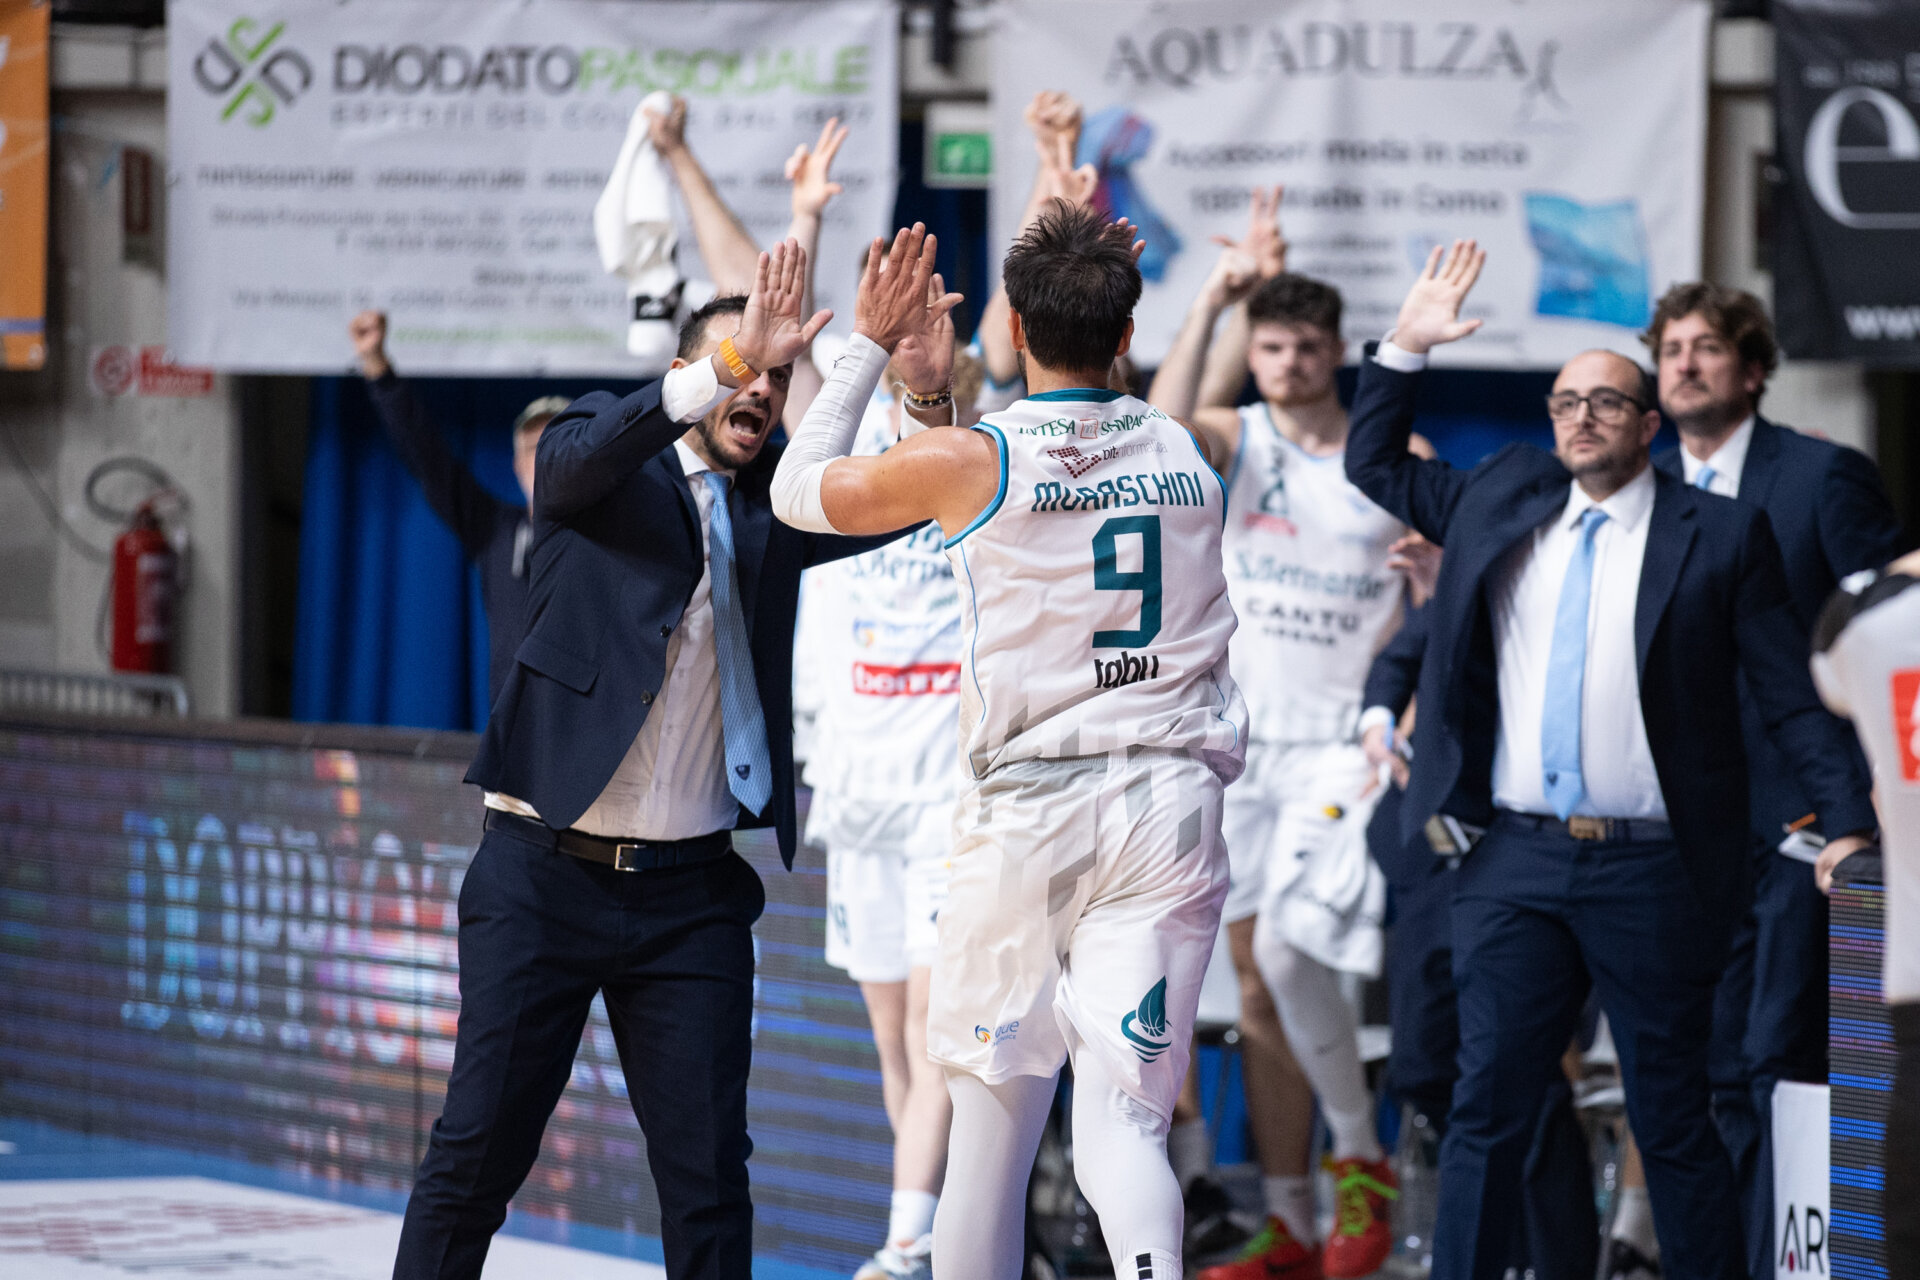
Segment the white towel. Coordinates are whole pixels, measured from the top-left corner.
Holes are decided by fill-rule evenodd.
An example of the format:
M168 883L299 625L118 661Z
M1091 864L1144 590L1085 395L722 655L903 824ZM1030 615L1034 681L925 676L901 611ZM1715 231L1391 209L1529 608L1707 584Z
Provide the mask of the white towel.
M1302 872L1280 893L1278 902L1263 904L1262 912L1278 908L1281 933L1294 947L1332 969L1376 978L1381 973L1386 884L1384 875L1369 853L1365 830L1392 780L1383 765L1378 783L1370 794L1347 806L1325 845L1312 851Z
M671 110L670 96L662 90L648 94L635 110L606 187L596 203L593 217L595 237L604 270L625 280L631 309L627 349L653 369L664 369L676 353L676 324L683 284L676 262L677 234L674 227L671 198L671 179L667 166L649 139L646 112L650 109L663 116Z

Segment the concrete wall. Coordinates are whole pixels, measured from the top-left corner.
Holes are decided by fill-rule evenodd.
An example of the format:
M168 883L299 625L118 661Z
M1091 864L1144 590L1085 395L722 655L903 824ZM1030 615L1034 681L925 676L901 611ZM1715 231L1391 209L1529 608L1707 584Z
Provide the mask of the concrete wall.
M122 262L120 149L128 144L165 154L164 94L152 87L158 35L81 29L56 34L49 307L50 367L44 375L0 374L0 428L18 448L0 447L0 666L85 671L109 669L95 632L108 571L57 531L37 501L21 460L58 507L74 536L95 548L108 549L121 530L93 516L83 501L83 482L96 463L128 454L156 463L172 475L191 500L189 581L182 603L175 669L186 680L196 713L219 716L235 712L238 682L237 509L239 463L236 397L228 379L217 379L211 397L187 399L99 396L89 389L88 360L98 346L166 343L165 280L161 270Z

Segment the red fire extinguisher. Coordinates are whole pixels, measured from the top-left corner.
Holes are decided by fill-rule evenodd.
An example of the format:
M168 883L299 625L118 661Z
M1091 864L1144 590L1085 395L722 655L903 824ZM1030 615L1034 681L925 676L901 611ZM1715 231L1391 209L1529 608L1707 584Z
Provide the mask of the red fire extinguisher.
M136 511L129 527L114 544L112 575L112 619L111 664L117 671L160 674L170 671L178 586L178 554L167 538L149 500Z

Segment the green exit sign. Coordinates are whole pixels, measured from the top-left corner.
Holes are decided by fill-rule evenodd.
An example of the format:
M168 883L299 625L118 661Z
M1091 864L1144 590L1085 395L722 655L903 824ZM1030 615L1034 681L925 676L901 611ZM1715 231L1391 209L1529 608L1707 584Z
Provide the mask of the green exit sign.
M966 102L935 102L928 105L926 117L923 180L930 187L959 188L987 188L992 178L992 145L991 116L986 104Z

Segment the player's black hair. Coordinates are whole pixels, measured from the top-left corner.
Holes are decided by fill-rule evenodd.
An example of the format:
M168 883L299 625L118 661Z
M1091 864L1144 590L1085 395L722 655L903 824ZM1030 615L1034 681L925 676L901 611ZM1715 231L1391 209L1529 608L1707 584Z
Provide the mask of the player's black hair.
M1338 290L1318 280L1292 273L1282 273L1262 283L1247 299L1247 316L1250 324L1271 323L1309 326L1323 330L1337 339L1341 332L1343 301Z
M720 315L743 315L747 302L746 295L730 294L716 296L691 314L681 326L678 337L677 355L682 360L691 361L705 343L709 323Z
M1003 263L1003 281L1011 308L1019 314L1030 354L1038 363L1052 369L1101 374L1100 386L1121 345L1142 290L1142 278L1131 251L1132 233L1089 208L1055 199L1010 249Z

